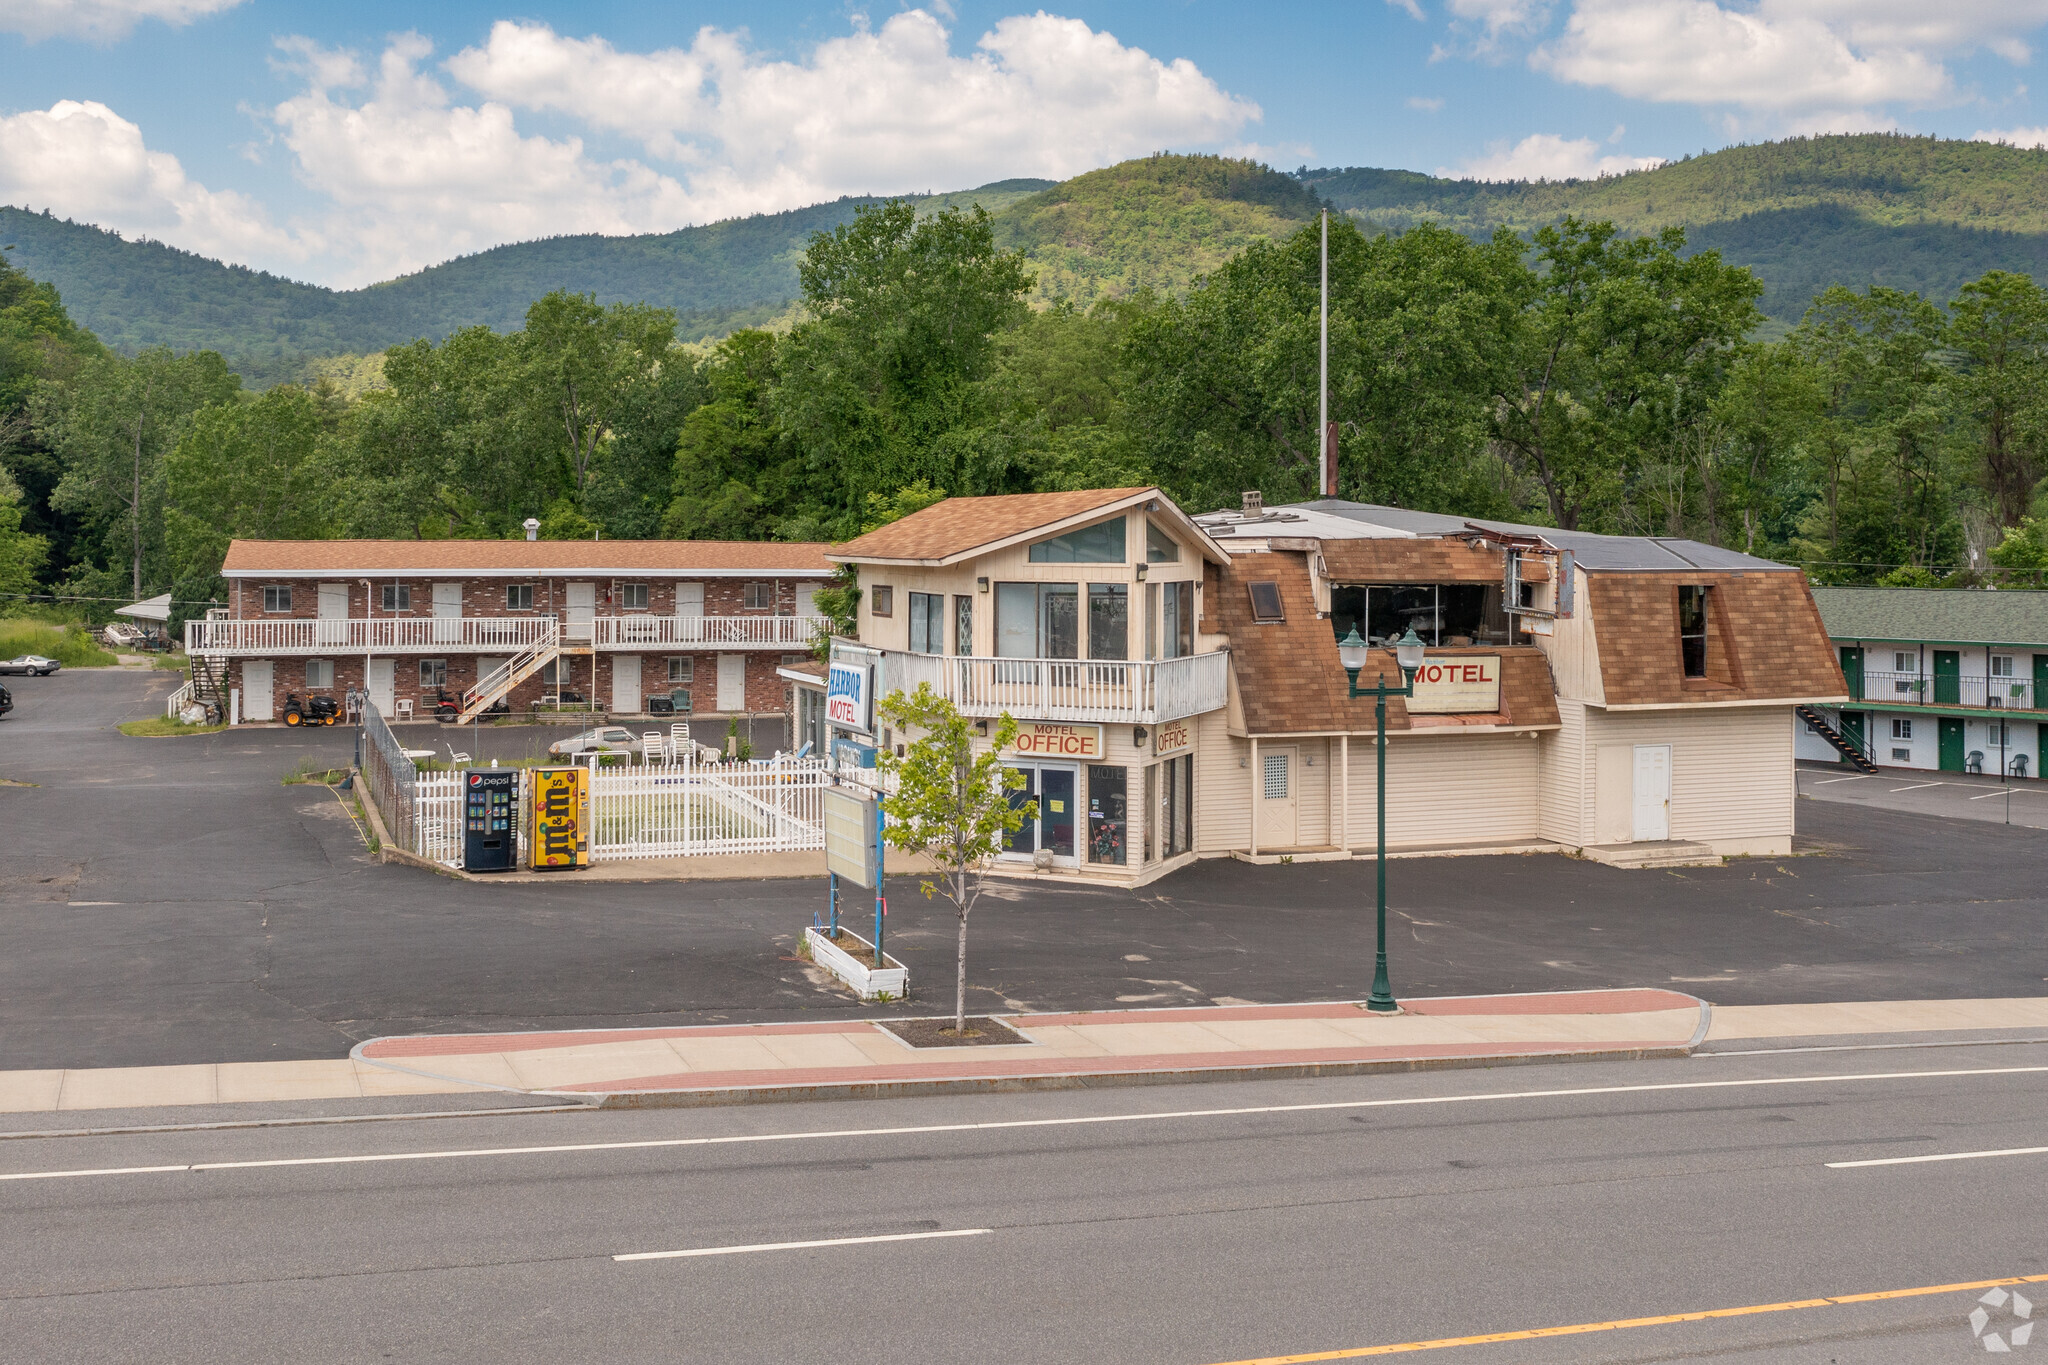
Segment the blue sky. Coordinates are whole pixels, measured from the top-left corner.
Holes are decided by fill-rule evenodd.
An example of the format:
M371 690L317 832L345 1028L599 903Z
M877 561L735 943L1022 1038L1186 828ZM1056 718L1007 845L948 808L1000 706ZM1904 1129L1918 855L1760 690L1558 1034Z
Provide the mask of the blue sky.
M1368 165L1503 178L1597 174L1723 145L1802 132L1877 129L2048 141L2048 92L2032 95L2048 0L1362 0L1343 5L1104 2L1009 4L932 0L921 8L780 3L295 3L290 0L0 0L0 202L29 205L320 283L351 287L505 241L553 233L654 231L861 192L959 189L1013 175L1060 177L1160 148L1248 153L1278 165Z

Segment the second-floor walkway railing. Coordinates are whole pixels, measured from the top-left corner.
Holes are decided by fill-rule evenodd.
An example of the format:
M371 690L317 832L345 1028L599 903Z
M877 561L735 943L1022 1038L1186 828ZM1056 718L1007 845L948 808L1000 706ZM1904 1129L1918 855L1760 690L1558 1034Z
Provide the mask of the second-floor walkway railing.
M1117 661L997 658L929 655L885 651L876 689L882 695L928 682L967 716L992 717L1006 712L1023 720L1150 724L1191 716L1222 707L1227 699L1227 652L1218 652L1160 661Z
M829 622L814 616L678 616L622 615L561 622L551 615L491 617L291 618L187 621L186 648L192 654L253 656L334 653L520 652L556 632L565 644L626 651L638 649L807 648Z
M1874 706L1954 706L1989 709L2032 710L2037 708L2034 681L2028 677L1943 674L1864 670L1858 700Z

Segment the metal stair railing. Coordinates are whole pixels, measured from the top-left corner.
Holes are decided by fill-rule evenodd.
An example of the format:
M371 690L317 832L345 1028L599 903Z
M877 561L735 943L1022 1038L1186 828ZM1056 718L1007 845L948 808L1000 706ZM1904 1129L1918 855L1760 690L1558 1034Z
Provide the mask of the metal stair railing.
M486 676L462 694L462 707L456 723L468 723L522 682L559 657L561 645L559 632L554 622L548 621L542 637Z
M219 720L225 721L230 718L226 684L227 661L223 657L208 655L190 655L189 659L191 680L190 685L194 697L212 710Z
M1802 705L1795 707L1796 714L1861 772L1873 776L1880 770L1865 748L1855 739L1834 727L1813 707Z

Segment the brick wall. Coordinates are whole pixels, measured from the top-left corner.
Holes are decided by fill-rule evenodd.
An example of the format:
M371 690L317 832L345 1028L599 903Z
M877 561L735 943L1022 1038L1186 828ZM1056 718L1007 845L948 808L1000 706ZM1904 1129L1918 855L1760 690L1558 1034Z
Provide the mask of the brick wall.
M558 578L514 578L384 577L372 579L367 589L358 577L339 575L328 581L348 584L350 618L430 617L433 613L433 591L435 582L461 582L463 615L474 617L523 616L528 612L507 610L505 593L507 585L530 584L534 589L534 614L566 614L569 580ZM620 607L616 588L627 583L644 583L648 589L647 615L675 615L678 584L695 582L703 585L703 614L713 616L788 615L796 613L800 588L825 586L823 580L778 579L765 575L757 580L732 578L694 579L690 577L577 579L594 584L597 615L637 615ZM230 609L237 619L315 618L318 614L319 582L305 579L281 580L241 579L230 592ZM265 586L289 586L292 590L292 610L288 613L266 613L263 608ZM769 582L773 587L774 607L750 609L744 605L748 581ZM382 589L389 584L410 587L410 610L395 613L382 609Z

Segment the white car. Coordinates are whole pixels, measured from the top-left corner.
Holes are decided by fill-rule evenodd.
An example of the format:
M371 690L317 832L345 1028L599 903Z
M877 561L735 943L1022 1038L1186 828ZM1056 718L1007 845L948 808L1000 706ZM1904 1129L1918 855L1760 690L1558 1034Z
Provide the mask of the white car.
M60 662L49 657L33 654L26 654L7 661L0 661L0 673L11 674L24 674L30 676L45 676L57 672L61 666Z
M548 753L559 758L579 757L593 753L614 753L621 752L639 754L643 746L641 737L623 727L606 726L587 730L549 745Z

